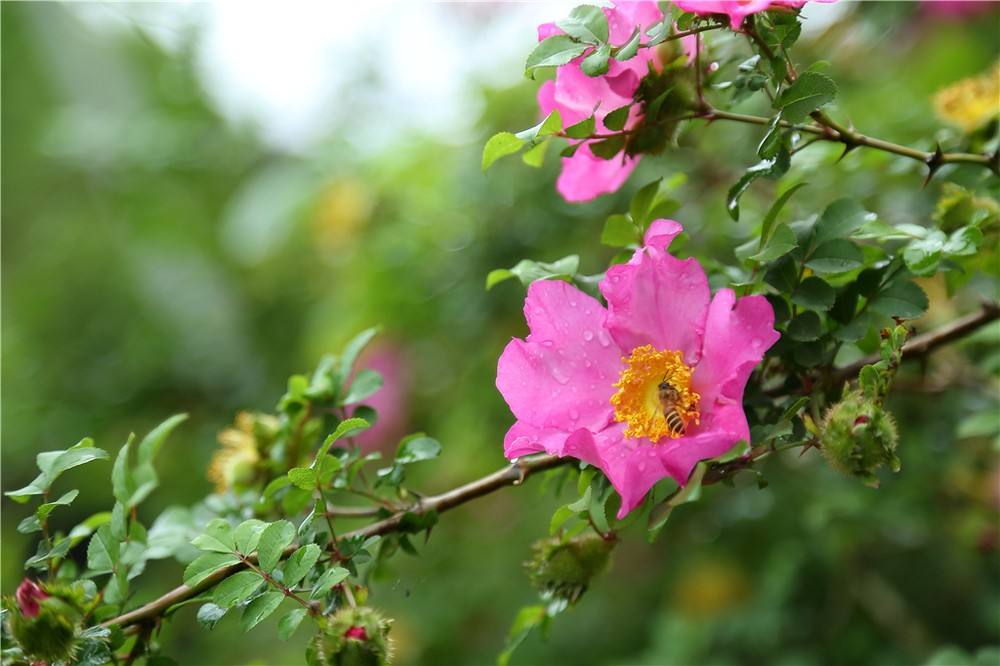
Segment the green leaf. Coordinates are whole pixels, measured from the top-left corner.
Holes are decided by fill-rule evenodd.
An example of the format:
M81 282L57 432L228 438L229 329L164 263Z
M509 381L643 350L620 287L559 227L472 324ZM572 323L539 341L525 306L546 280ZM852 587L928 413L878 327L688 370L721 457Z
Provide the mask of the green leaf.
M571 255L550 263L527 260L521 261L511 269L500 269L492 271L487 277L486 285L488 289L507 279L516 277L525 287L536 280L545 279L560 279L569 280L576 275L579 265L579 256Z
M557 27L570 36L581 41L595 44L609 41L609 28L607 18L602 9L592 5L581 5L574 8L568 17L556 22Z
M542 122L529 129L518 132L515 136L519 139L532 143L539 139L543 139L561 130L562 128L561 113L556 109L549 113Z
M59 476L66 471L75 467L97 460L109 459L108 453L102 449L93 447L93 439L85 438L73 446L65 450L43 452L36 455L36 462L41 472L29 485L17 490L3 493L18 503L26 503L30 496L42 494L47 491Z
M260 575L252 571L240 571L222 581L214 590L213 600L219 607L227 609L248 599L260 586L264 582Z
M579 513L579 512L571 508L567 505L564 505L557 508L553 514L550 521L549 532L550 535L555 535L566 521Z
M952 233L948 240L941 249L943 253L950 256L970 256L976 253L984 238L982 231L978 228L974 226L965 226Z
M215 571L239 562L239 558L235 554L217 553L207 553L198 557L187 566L184 572L183 579L184 583L190 587L194 587L211 576Z
M771 159L775 157L780 150L783 140L783 129L781 125L782 113L780 110L772 119L768 125L764 135L757 149L758 156L763 159Z
M587 75L591 77L597 77L606 74L608 70L611 51L611 46L606 43L599 46L581 62L581 70Z
M606 160L612 159L624 149L626 141L625 135L616 135L609 138L598 141L593 141L588 144L592 153L597 157Z
M362 331L348 342L339 358L338 376L341 381L345 381L349 377L360 354L370 342L380 331L380 327L376 326Z
M822 333L822 325L819 316L814 311L807 311L795 317L789 324L787 330L787 334L790 339L798 341L810 341L818 339Z
M347 569L340 567L334 567L324 572L314 586L310 594L310 599L314 599L322 596L328 592L334 586L349 578L350 573Z
M280 520L267 526L261 533L257 549L260 568L266 572L271 572L280 560L284 549L291 544L296 534L295 526L287 520Z
M288 558L283 567L283 571L284 575L282 581L285 586L291 588L298 584L308 573L317 561L321 553L320 548L315 544L309 544L299 548Z
M565 129L565 133L567 137L575 139L583 139L588 138L594 134L596 127L595 117L593 115Z
M549 143L548 141L543 141L530 148L522 154L522 161L527 165L533 167L540 167L544 163L544 159L548 149Z
M805 264L809 268L820 274L826 274L841 273L861 267L863 263L863 255L860 249L852 242L845 239L833 239L823 243L816 248Z
M330 434L321 446L315 458L319 460L326 456L333 443L345 437L353 436L366 429L370 426L369 422L364 419L356 417L352 417L340 422L334 432Z
M601 243L613 247L626 247L638 243L640 239L639 230L626 215L615 214L608 217L604 226L601 237Z
M750 257L750 259L759 263L764 263L772 261L783 256L798 246L798 242L795 233L786 225L779 225L763 249Z
M383 378L381 374L374 370L368 369L362 369L351 382L347 395L342 399L342 404L346 405L350 405L358 403L369 397L379 390L383 385Z
M58 506L68 506L74 501L79 494L79 490L74 489L67 492L56 500L41 504L36 510L35 515L39 521L44 521L53 510Z
M252 600L246 607L241 618L241 626L244 632L248 632L254 627L274 612L284 599L284 595L281 591L272 590L264 593Z
M121 447L113 465L111 478L113 495L123 506L127 504L137 486L129 464L131 446L135 436L132 432L127 439L126 443Z
M497 666L508 666L511 658L517 648L535 628L544 627L549 618L546 612L546 607L542 605L521 607L508 634L507 641L504 649L497 658Z
M482 171L485 172L499 159L505 156L518 152L527 142L521 139L509 132L501 132L494 135L489 139L484 147L482 157Z
M568 63L575 58L583 54L590 45L576 41L567 35L552 35L538 43L529 55L525 65L525 72L530 78L534 69L544 67L560 66Z
M304 490L313 490L316 488L317 474L315 470L311 468L303 468L299 467L290 469L288 473L288 477L294 485Z
M235 549L235 544L231 526L227 520L221 518L217 518L212 520L207 524L203 534L196 537L192 542L193 545L201 550L223 553L232 553Z
M102 525L92 536L88 546L87 555L87 565L90 570L99 573L105 573L113 570L119 562L121 544L113 536L109 525Z
M875 219L874 214L867 212L855 199L843 198L832 202L825 210L816 224L814 234L814 244L819 245L829 240L848 238L856 230Z
M199 625L209 630L213 629L218 622L226 614L227 610L213 603L206 603L199 608L196 618Z
M903 259L906 266L913 274L924 276L931 275L936 271L942 257L942 253L948 240L947 236L939 230L931 230L926 237L911 242L903 251Z
M811 310L824 311L829 310L834 304L836 297L836 292L824 279L814 276L810 276L802 281L796 288L791 297L793 303Z
M642 31L637 27L633 32L629 39L618 49L614 56L617 61L626 61L634 57L637 53L641 41Z
M925 312L929 304L927 296L919 286L910 280L900 280L892 283L875 297L870 304L870 309L883 315L908 319L918 317Z
M615 131L619 131L623 129L628 118L631 106L630 104L618 108L608 113L604 118L603 123L608 130Z
M307 614L307 609L303 607L297 607L288 612L279 622L277 629L278 638L283 641L288 639L292 636Z
M263 521L258 519L249 519L237 526L233 533L234 544L237 551L245 555L251 554L256 548L262 532L268 524Z
M837 85L832 79L825 75L815 72L808 71L803 73L775 99L774 104L775 108L780 109L785 120L790 123L796 124L805 120L810 113L833 100L837 93Z
M702 461L695 466L686 484L677 490L674 494L651 510L648 521L647 530L647 539L651 544L665 525L674 508L682 504L695 501L700 498L702 480L708 468L708 462Z
M432 438L428 437L422 433L417 433L406 437L400 442L395 459L396 463L401 464L407 464L435 458L439 456L442 448L440 443Z
M155 458L166 439L176 427L188 418L187 414L182 413L171 416L161 423L146 435L138 445L136 466L133 475L137 487L130 498L126 505L130 509L141 503L158 485L158 479L154 466Z
M742 196L749 188L752 183L761 177L771 177L781 175L787 170L790 157L787 149L783 147L774 158L764 160L748 168L745 172L729 190L727 194L727 201L726 206L731 218L735 221L739 221L739 201Z

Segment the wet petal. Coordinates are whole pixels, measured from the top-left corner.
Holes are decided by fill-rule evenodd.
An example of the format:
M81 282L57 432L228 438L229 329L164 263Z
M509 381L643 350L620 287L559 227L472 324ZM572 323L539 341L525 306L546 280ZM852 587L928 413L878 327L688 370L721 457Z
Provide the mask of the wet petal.
M593 155L588 146L584 145L578 149L573 156L562 159L562 170L556 182L557 191L569 202L582 202L591 200L601 195L617 191L627 179L639 161L639 157L632 158L617 156L608 161Z
M774 328L774 314L770 303L761 295L743 297L737 300L732 290L722 289L714 296L707 315L701 360L695 370L692 380L693 388L701 394L703 400L724 399L741 406L746 381L767 350L777 341L780 335Z
M671 240L681 229L679 224L670 220L657 220L646 233L646 246L637 251L629 262L611 267L599 286L609 305L608 330L625 351L648 343L659 349L680 351L689 365L695 364L700 357L705 319L711 294L704 271L695 259L679 260L668 254L667 249Z
M543 280L531 284L525 302L525 314L531 333L524 341L514 339L508 344L498 363L497 386L517 419L538 427L563 429L566 433L582 427L601 430L611 418L612 410L609 400L619 373L621 352L604 329L605 310L596 300L563 281Z

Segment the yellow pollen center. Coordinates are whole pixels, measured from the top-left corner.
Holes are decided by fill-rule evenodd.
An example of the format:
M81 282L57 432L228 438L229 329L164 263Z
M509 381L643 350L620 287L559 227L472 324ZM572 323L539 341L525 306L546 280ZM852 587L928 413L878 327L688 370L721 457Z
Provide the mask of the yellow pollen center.
M626 366L615 386L619 390L609 399L615 411L614 421L626 423L625 436L631 438L645 438L655 443L664 437L672 439L682 436L689 427L700 422L699 402L701 395L691 390L692 368L684 363L681 352L655 349L652 345L645 345L634 349L629 357L622 359Z

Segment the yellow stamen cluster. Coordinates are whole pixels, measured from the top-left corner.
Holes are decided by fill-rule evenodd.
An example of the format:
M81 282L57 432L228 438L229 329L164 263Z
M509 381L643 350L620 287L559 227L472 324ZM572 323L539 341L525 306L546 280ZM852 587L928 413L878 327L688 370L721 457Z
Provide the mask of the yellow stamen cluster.
M208 479L215 484L217 492L221 493L231 488L236 484L248 480L254 474L254 469L260 458L257 441L254 430L255 422L254 415L247 412L240 412L235 419L235 428L228 428L219 433L218 438L221 448L213 456L207 473Z
M967 132L972 132L995 118L1000 112L1000 61L989 71L977 76L964 79L937 92L933 100L935 111L939 117Z
M691 390L692 368L684 363L682 354L677 351L655 349L652 345L645 345L634 349L629 357L622 359L626 366L615 386L619 390L609 399L615 410L615 421L627 423L624 435L631 438L645 438L655 443L664 437L673 439L681 435L672 431L664 415L665 406L660 397L659 384L665 381L676 391L676 397L670 404L680 415L686 428L700 422L699 394Z

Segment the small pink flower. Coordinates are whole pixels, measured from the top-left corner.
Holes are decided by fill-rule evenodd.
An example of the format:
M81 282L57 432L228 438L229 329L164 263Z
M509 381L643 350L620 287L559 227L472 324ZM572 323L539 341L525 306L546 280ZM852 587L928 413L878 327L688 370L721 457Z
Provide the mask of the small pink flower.
M656 58L656 49L643 48L632 58L623 62L610 58L607 74L592 78L582 71L581 64L586 54L557 69L555 80L545 82L538 91L538 102L543 115L559 110L565 128L595 115L597 133L605 133L604 119L609 112L631 103L642 79L648 72L650 62L660 65ZM557 181L557 190L568 202L582 202L618 190L639 161L638 157L617 156L608 161L594 155L585 144L572 157L563 157L563 169ZM610 43L619 47L627 41L637 26L645 31L663 19L656 2L641 2L617 2L614 7L603 10L608 19ZM554 23L539 25L539 41L560 32ZM631 129L641 120L640 106L634 105L624 128ZM692 46L685 41L685 46L690 53Z
M775 7L798 8L804 5L806 0L675 0L675 4L684 11L694 13L699 15L724 14L729 17L730 27L735 30L740 28L746 16ZM821 2L833 2L837 0L817 0Z
M39 585L29 579L25 578L18 587L15 593L15 597L21 613L27 617L32 618L36 617L39 613L40 609L39 603L50 596L44 592Z
M407 396L408 365L403 351L397 346L388 342L381 342L362 355L357 367L371 369L380 373L383 378L383 386L362 402L377 411L377 421L372 427L355 436L355 440L366 453L378 450L392 450L405 432L409 418ZM348 411L353 415L353 408Z
M358 641L368 641L368 636L364 627L360 626L352 626L345 632L344 637Z
M741 403L746 382L767 349L778 339L772 307L762 295L737 298L730 289L722 289L712 298L705 273L695 259L680 260L667 253L670 242L683 228L673 220L656 220L646 233L644 244L626 264L612 266L599 286L609 308L564 281L536 281L529 286L524 309L530 333L525 340L512 339L498 361L497 386L517 420L505 436L504 447L507 459L543 451L553 455L574 457L602 469L622 498L619 519L635 508L653 485L667 476L684 485L697 461L721 455L741 440L749 441L749 428Z

